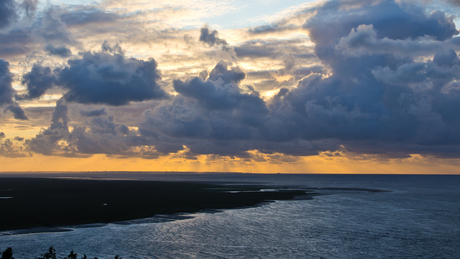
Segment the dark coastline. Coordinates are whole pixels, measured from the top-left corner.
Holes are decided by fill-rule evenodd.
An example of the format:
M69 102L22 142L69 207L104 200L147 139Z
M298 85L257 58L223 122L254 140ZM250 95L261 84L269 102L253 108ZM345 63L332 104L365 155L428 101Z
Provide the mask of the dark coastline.
M255 206L264 202L276 200L288 200L307 195L305 190L281 190L270 192L260 192L260 186L225 186L217 184L184 182L105 180L81 180L34 178L0 178L0 197L14 197L6 199L0 199L0 231L44 227L58 227L74 225L97 223L105 223L152 217L157 214L190 213L206 210L216 210Z

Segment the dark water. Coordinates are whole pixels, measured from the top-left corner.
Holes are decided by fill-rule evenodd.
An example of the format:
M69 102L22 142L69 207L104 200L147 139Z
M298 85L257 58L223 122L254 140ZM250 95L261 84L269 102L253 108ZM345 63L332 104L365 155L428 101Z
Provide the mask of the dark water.
M84 253L90 257L111 258L117 254L124 258L460 258L460 176L350 175L261 175L239 174L199 175L140 175L130 174L131 178L147 180L175 180L224 182L228 184L255 183L277 186L304 187L313 188L324 195L317 196L312 200L279 201L252 208L229 210L219 212L156 218L135 221L130 224L110 224L96 227L74 228L68 232L62 232L8 235L0 232L0 249L12 246L16 259L33 258L44 253L52 244L62 256L74 249L79 255ZM357 189L384 189L391 192L371 192ZM124 177L117 174L116 178Z

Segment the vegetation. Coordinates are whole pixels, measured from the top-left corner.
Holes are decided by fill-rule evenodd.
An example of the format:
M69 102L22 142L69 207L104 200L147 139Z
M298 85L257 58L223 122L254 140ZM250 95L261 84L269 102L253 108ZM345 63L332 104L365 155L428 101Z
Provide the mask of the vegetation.
M11 247L7 248L2 254L2 255L1 259L14 259L12 249Z
M35 259L58 259L57 254L56 256L56 251L53 246L51 246L46 253L41 256L42 257L38 257ZM8 247L2 254L0 258L1 259L14 259L13 255L13 251L11 247ZM77 254L73 250L69 253L70 254L62 259L78 259ZM82 259L88 259L86 255L83 255L84 256L80 258ZM123 259L117 255L113 258L118 259ZM98 259L96 256L94 259Z

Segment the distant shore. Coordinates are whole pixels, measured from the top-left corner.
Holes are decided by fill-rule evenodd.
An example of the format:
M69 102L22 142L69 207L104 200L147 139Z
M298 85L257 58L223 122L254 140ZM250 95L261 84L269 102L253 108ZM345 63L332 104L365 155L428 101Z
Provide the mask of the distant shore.
M51 228L85 224L113 222L152 217L157 214L190 213L206 210L218 210L254 206L268 201L293 199L299 196L314 195L306 190L277 189L270 191L260 191L260 188L266 189L266 187L246 185L242 186L230 186L217 184L182 182L107 180L85 180L34 178L0 178L0 197L9 197L0 200L0 231L45 227Z

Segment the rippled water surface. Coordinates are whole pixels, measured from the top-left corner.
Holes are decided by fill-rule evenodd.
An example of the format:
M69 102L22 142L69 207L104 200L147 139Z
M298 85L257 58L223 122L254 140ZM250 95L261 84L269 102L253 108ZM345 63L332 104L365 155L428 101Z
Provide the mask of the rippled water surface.
M16 259L33 258L42 254L52 245L62 257L73 250L80 254L85 253L88 257L111 258L117 254L124 258L460 258L460 176L411 176L355 175L233 175L215 175L135 176L140 179L202 181L223 182L230 184L247 182L278 186L305 187L312 188L323 195L317 196L312 200L277 201L257 207L187 215L180 215L135 221L128 224L113 224L91 227L77 227L67 232L24 234L0 235L0 249L12 246ZM370 192L353 188L387 190L391 192Z

